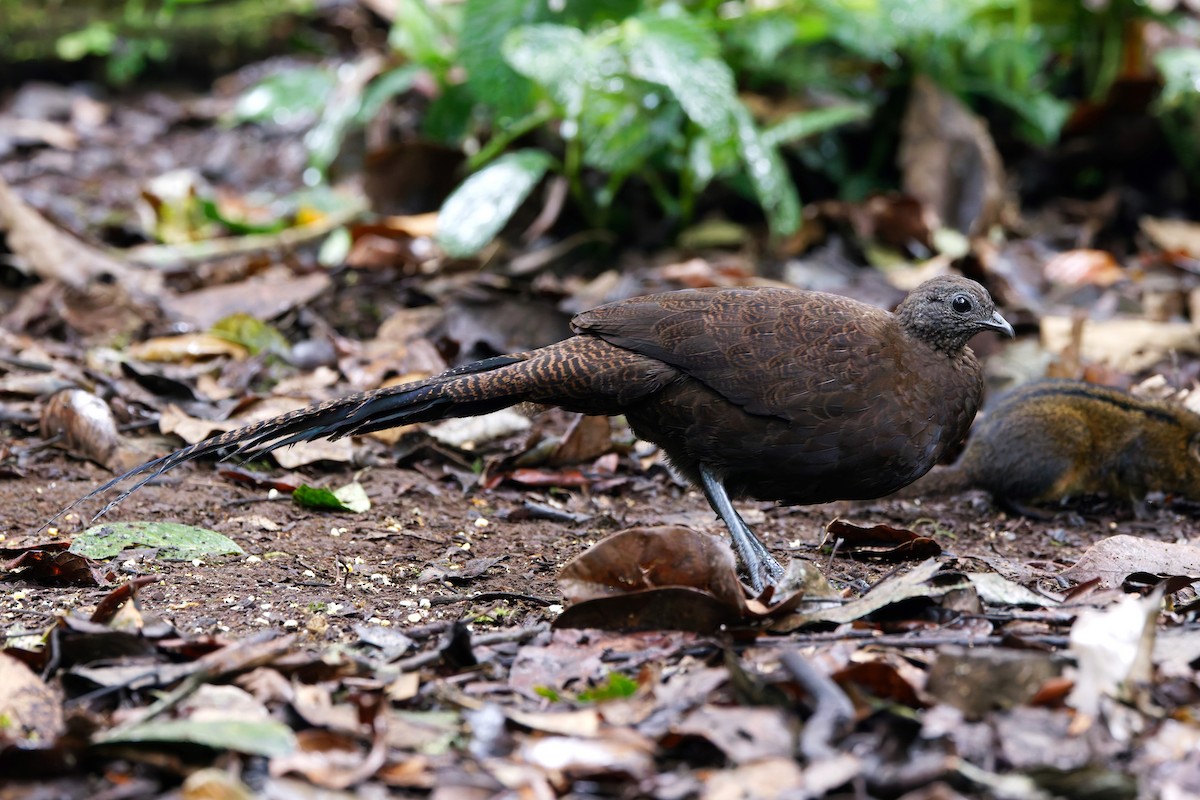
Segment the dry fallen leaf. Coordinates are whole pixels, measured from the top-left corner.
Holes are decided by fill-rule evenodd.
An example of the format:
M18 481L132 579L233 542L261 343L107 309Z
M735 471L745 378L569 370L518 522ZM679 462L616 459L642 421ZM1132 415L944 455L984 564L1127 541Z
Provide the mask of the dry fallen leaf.
M1043 270L1045 278L1054 283L1072 286L1092 285L1106 287L1125 279L1126 275L1111 253L1099 250L1077 249L1056 254L1044 266Z
M5 722L0 728L0 743L46 746L64 732L63 699L23 663L8 655L0 652L0 718Z
M918 76L913 83L908 107L903 122L899 157L905 191L924 203L936 213L942 224L966 234L982 234L999 220L1003 197L1004 172L1001 159L984 122L955 97L924 76Z
M1080 584L1097 578L1103 587L1114 588L1121 586L1130 574L1142 572L1163 576L1175 575L1200 578L1200 546L1184 543L1164 542L1122 534L1104 539L1091 546L1074 565L1061 573L1059 577Z
M61 446L74 455L88 459L108 468L115 468L114 459L122 440L109 406L97 396L81 389L68 389L54 394L43 407L40 423L40 434L47 439L61 437Z
M1106 320L1087 320L1083 325L1079 345L1080 355L1083 361L1104 364L1124 374L1134 374L1159 362L1173 352L1195 354L1200 353L1200 333L1189 323L1161 322L1139 319L1118 318ZM1063 316L1045 316L1041 322L1041 335L1043 347L1048 351L1059 355L1070 350L1073 341L1072 328L1076 323L1072 318Z

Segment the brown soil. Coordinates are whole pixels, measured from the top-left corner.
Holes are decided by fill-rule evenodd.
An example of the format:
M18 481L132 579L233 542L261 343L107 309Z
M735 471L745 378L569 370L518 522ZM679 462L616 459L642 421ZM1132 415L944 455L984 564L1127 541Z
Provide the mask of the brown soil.
M357 474L375 505L363 514L317 512L225 480L210 463L185 467L130 496L104 520L172 520L212 529L232 537L246 553L197 562L159 561L151 551L126 551L117 561L120 572L162 576L139 593L144 614L166 618L184 635L222 633L237 638L267 627L301 631L311 641L357 640L353 626L366 622L406 628L461 618L488 625L527 625L555 618L561 598L555 578L562 565L602 537L626 527L680 524L722 537L724 530L697 491L679 485L663 470L632 477L611 493L555 489L534 491L507 483L491 490L463 488L432 458L408 468L375 468ZM856 594L895 565L866 563L834 555L820 547L824 525L838 516L861 525L885 523L934 537L951 558L968 559L1013 579L1058 589L1054 576L1097 540L1121 532L1173 541L1189 528L1188 517L1159 508L1140 520L1129 513L1086 516L1064 514L1045 520L1009 517L977 492L937 501L889 501L780 509L766 503L740 503L747 519L778 556L815 559L835 586ZM47 534L34 532L52 513L107 479L105 471L50 451L20 479L0 480L0 504L7 510L2 543L11 548L81 531L87 520L71 514ZM110 588L62 588L8 579L5 628L40 630L54 614L87 612ZM560 508L581 522L522 518L528 503ZM351 469L310 471L309 482L334 487L355 478ZM471 570L492 558L501 559L474 578ZM102 506L97 501L80 510L89 516Z

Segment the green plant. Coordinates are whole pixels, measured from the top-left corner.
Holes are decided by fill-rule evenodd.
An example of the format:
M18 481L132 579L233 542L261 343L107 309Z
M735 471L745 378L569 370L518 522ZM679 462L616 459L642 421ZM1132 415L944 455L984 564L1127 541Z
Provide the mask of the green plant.
M477 97L487 97L496 130L469 163L478 170L448 199L442 210L439 240L454 255L470 255L489 241L548 170L564 175L575 203L592 226L608 228L619 191L634 175L648 188L666 216L683 221L691 219L698 193L714 180L743 179L776 234L789 234L799 224L799 199L774 143L768 141L738 97L734 72L722 58L720 41L703 20L675 2L641 9L632 3L624 4L632 13L619 20L584 14L599 20L586 28L529 14L538 2L467 2L462 23L463 62L469 72L465 88ZM510 145L537 130L537 146L505 154ZM443 95L440 102L459 105L458 114L477 112L463 107L455 95ZM442 51L413 45L408 55L414 58Z
M1074 100L1102 96L1113 79L1127 22L1154 15L1134 0L1113 0L1096 11L1069 0L775 0L769 3L730 0L400 0L389 40L402 62L369 82L360 97L326 106L308 138L313 176L323 176L346 132L369 119L387 100L420 84L431 87L422 122L423 135L466 152L470 174L440 209L439 239L446 252L460 257L476 253L498 233L547 174L562 176L578 216L591 226L620 230L627 221L622 198L632 185L655 200L663 218L681 229L694 219L705 193L718 186L756 201L774 235L785 235L798 227L800 205L791 170L821 172L845 197L887 187L898 131L895 102L915 74L923 74L992 115L1011 116L1013 130L1033 146L1054 142ZM874 124L850 147L842 137L844 125L874 117Z

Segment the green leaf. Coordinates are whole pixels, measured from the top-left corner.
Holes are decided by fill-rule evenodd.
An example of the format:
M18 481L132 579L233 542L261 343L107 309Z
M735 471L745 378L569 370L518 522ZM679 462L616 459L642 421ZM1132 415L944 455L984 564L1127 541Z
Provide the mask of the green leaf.
M470 133L472 120L476 106L475 99L465 84L458 84L442 88L442 93L432 101L427 109L421 124L422 132L432 140L451 146L458 146Z
M276 233L288 227L288 223L282 219L274 219L268 222L258 223L244 219L232 217L224 212L219 204L211 198L198 196L194 199L204 219L222 224L233 235L240 236L244 235Z
M696 20L681 13L671 15L663 13L648 14L632 19L626 24L629 65L631 73L637 77L665 86L673 95L689 118L716 139L731 137L733 129L731 115L733 107L738 105L734 76L729 66L718 58L719 46L714 36Z
M181 720L150 721L99 735L98 740L106 743L123 742L167 742L196 744L219 750L230 750L242 753L272 757L286 756L296 749L297 743L293 731L284 723L267 720L239 721L231 720Z
M268 122L287 126L310 120L319 116L337 83L334 71L326 67L312 66L288 69L267 77L241 94L235 104L231 116L234 123L257 122Z
M749 112L739 104L735 110L739 150L745 171L757 198L764 210L772 233L777 236L787 236L796 231L800 223L800 202L798 194L789 174L777 150L765 141L763 136L754 123Z
M649 113L642 104L643 92L632 86L627 86L626 91L618 94L594 93L589 94L580 123L581 139L584 144L583 160L586 165L608 173L627 174L636 170L656 153L667 148L672 141L681 137L682 114L676 104L669 104L654 113Z
M548 686L534 686L533 690L535 694L554 703L560 702L562 698L561 694L553 688Z
M638 689L638 682L618 672L611 672L606 683L580 692L577 697L579 701L596 703L632 697Z
M371 121L389 100L408 91L422 72L421 68L413 64L409 64L386 71L370 82L363 93L355 118L356 122L364 125Z
M767 146L774 147L832 129L851 122L861 121L869 116L870 108L865 104L853 103L791 114L762 133L762 139Z
M466 179L447 199L439 212L437 241L446 253L454 257L465 257L475 254L495 237L553 164L553 158L543 150L526 149L504 155Z
M215 531L178 523L138 521L129 521L94 526L75 537L69 549L71 553L98 560L110 559L127 548L157 548L160 561L185 561L213 555L242 554L243 550L229 538Z
M289 345L286 338L274 327L263 321L243 312L238 312L221 319L212 326L209 332L225 340L242 345L254 355L264 352L283 354L289 351Z
M543 19L544 0L467 0L459 42L459 57L468 74L467 85L474 96L506 116L517 116L527 112L530 105L531 85L528 80L515 72L502 49L502 44L512 30Z
M518 73L532 79L545 88L558 104L564 108L568 118L577 117L582 111L584 97L586 69L581 69L582 54L586 51L587 39L580 30L568 26L552 24L541 24L522 27L512 31L503 41L502 51L505 59Z
M424 0L398 0L394 24L389 33L389 45L415 63L439 72L449 67L454 55L454 49L449 37L450 23L434 14L434 8L444 13L448 4L437 3L433 8Z
M306 484L302 484L293 491L292 496L294 501L300 506L308 509L342 511L350 510L332 490L324 488L310 486Z

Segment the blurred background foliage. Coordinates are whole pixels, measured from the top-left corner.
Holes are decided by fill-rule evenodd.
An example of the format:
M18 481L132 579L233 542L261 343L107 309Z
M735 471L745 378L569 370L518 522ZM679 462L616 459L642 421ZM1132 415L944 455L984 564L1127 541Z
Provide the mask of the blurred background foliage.
M764 222L774 241L795 233L801 222L801 197L855 200L898 186L896 156L904 108L914 80L923 75L986 120L1005 157L1052 148L1074 126L1132 92L1169 141L1194 202L1200 183L1200 56L1195 49L1196 17L1169 0L718 0L375 0L362 4L387 34L370 46L303 35L288 27L285 48L311 51L334 46L311 66L276 71L245 92L229 121L233 124L263 124L310 116L308 185L327 181L346 145L380 117L405 108L397 137L452 153L453 192L435 197L441 212L439 243L450 256L473 256L501 232L547 175L560 177L567 190L561 223L652 243L670 240L714 208L738 222ZM114 83L152 75L180 51L215 41L279 39L280 21L349 5L241 0L110 0L42 5L0 0L0 36L9 66L47 57L99 60Z

